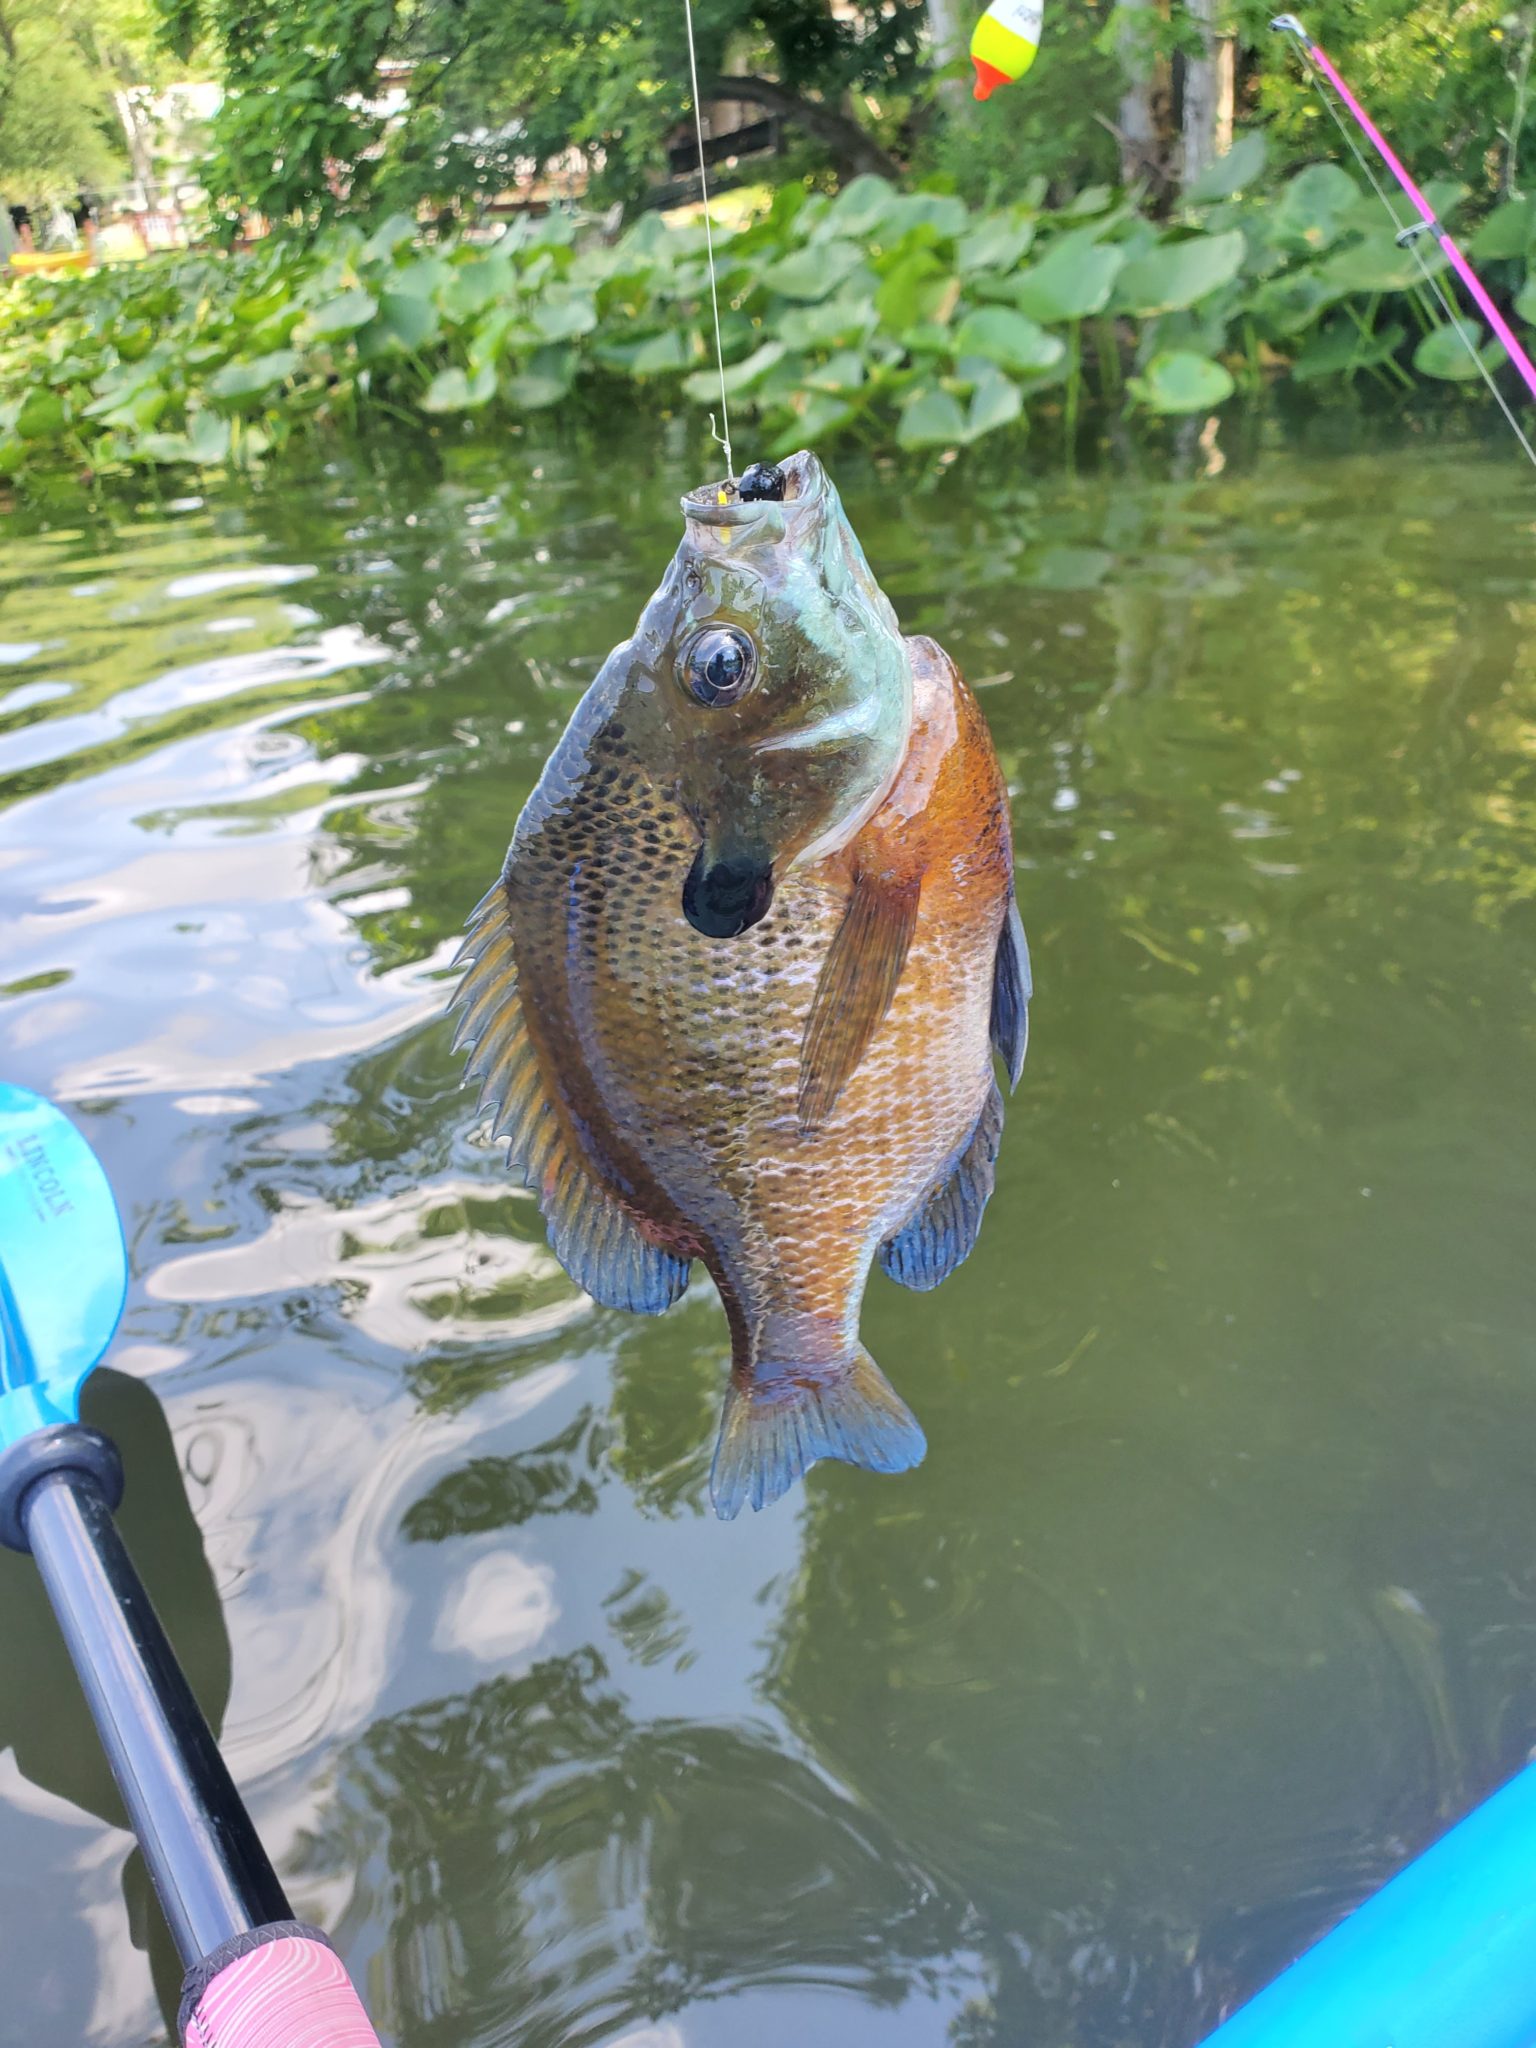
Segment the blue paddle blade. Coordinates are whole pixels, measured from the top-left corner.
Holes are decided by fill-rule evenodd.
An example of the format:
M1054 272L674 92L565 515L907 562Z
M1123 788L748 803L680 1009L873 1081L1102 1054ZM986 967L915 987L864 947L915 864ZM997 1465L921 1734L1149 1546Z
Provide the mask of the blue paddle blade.
M77 1420L80 1388L111 1342L122 1312L127 1286L127 1257L119 1214L105 1173L86 1141L64 1115L45 1098L0 1081L0 1450L42 1427Z

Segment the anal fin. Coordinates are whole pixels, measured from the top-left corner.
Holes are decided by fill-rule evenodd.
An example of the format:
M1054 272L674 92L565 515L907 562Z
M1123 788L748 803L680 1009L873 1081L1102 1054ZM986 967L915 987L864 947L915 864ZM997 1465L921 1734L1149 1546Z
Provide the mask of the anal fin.
M526 1021L513 949L505 877L473 911L460 959L468 962L451 1006L463 1012L455 1042L467 1049L466 1079L481 1082L478 1110L491 1114L495 1136L509 1141L508 1163L535 1195L547 1224L551 1247L567 1274L601 1306L655 1314L671 1306L688 1286L690 1263L652 1244L619 1200L598 1181L563 1129L548 1095Z
M841 923L822 966L802 1045L797 1112L802 1131L816 1130L829 1117L846 1082L858 1066L895 995L916 925L921 881L896 881L859 875Z
M888 1276L914 1291L927 1291L939 1285L974 1250L986 1204L993 1190L1003 1124L1003 1101L995 1080L991 1082L985 1105L965 1150L946 1179L934 1190L907 1224L880 1247L879 1263Z

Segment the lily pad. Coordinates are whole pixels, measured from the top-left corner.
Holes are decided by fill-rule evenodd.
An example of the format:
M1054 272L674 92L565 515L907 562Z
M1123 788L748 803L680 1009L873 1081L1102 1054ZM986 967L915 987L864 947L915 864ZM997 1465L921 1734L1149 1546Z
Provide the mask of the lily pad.
M760 275L761 284L785 297L805 302L818 302L829 297L863 261L863 249L849 241L832 241L816 247L799 250L768 265Z
M206 389L211 398L235 406L253 402L279 387L299 369L301 357L292 349L282 349L246 360L229 363L209 379Z
M58 393L45 389L31 392L23 401L15 421L15 432L21 439L30 441L50 439L62 433L68 421L68 410L64 400Z
M532 308L530 316L533 325L546 341L568 340L589 333L596 327L598 318L595 303L589 295L572 293L567 295L551 296Z
M1082 230L1057 238L1039 261L1019 275L1013 301L1028 316L1048 323L1082 319L1103 310L1125 259L1122 249L1093 240L1092 231Z
M1506 202L1494 210L1478 229L1468 245L1468 252L1474 259L1485 261L1524 256L1530 247L1536 227L1532 201L1528 198Z
M983 220L958 240L955 264L962 277L980 271L992 273L1011 271L1031 246L1035 232L1034 220L1016 212L999 214Z
M413 352L427 344L439 330L440 323L438 311L431 298L421 293L387 290L381 294L379 323L382 336L398 344L402 349Z
M1491 369L1504 360L1504 351L1498 344L1483 348L1483 328L1478 321L1466 319L1436 326L1420 340L1413 357L1414 367L1420 374L1451 382L1462 382L1478 377L1480 366Z
M1139 379L1134 380L1137 396L1154 413L1176 415L1207 411L1222 403L1235 389L1234 380L1225 366L1213 359L1189 350L1172 350L1153 356Z
M1021 372L1050 370L1065 354L1065 343L1026 315L1008 307L990 306L969 314L954 337L956 353L982 356L1005 369Z
M1227 152L1210 164L1183 192L1184 203L1191 206L1209 205L1228 199L1260 179L1266 166L1267 144L1261 130L1250 130L1237 138Z
M302 325L301 340L325 340L343 337L366 325L378 311L378 302L370 292L359 288L342 292L311 311Z
M676 372L686 368L689 360L682 335L675 328L647 338L636 351L630 362L631 374L639 377Z
M494 367L484 366L471 377L461 368L454 366L437 373L419 401L423 410L433 414L446 414L477 409L487 403L495 392L497 379Z
M728 396L744 393L753 388L787 353L783 341L769 341L740 361L727 366L723 375ZM721 380L717 372L712 369L693 372L685 381L684 390L701 404L718 400Z
M1405 338L1405 329L1399 321L1363 336L1353 322L1341 318L1331 323L1312 339L1292 368L1292 375L1300 382L1314 382L1337 376L1351 376L1385 362L1395 355Z
M1189 307L1230 282L1241 268L1247 245L1241 230L1235 230L1163 243L1126 263L1116 282L1115 295L1118 308L1143 317Z
M1349 211L1358 205L1363 195L1353 179L1336 164L1320 163L1307 166L1288 183L1271 215L1271 226L1279 239L1319 251L1331 245Z
M959 296L959 281L945 262L930 249L920 247L902 258L880 284L874 301L883 324L897 335L923 321L944 322Z
M897 439L900 446L906 449L961 445L968 439L968 423L956 398L942 387L930 386L915 392L902 413L897 429Z
M990 363L974 384L966 426L966 437L970 442L1010 424L1019 417L1023 409L1023 398L1019 386Z

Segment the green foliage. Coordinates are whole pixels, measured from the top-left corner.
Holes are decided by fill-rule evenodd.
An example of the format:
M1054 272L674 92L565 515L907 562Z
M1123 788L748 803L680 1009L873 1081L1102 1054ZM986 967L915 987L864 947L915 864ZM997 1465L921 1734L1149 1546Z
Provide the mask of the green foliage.
M0 198L32 204L73 199L79 191L116 183L125 169L121 134L111 100L110 58L131 26L131 9L114 10L107 0L96 10L64 0L0 0Z
M765 451L850 436L876 447L946 451L1013 430L1044 407L1073 426L1087 381L1102 401L1160 415L1208 411L1270 368L1316 383L1357 378L1465 380L1482 331L1445 324L1407 255L1380 226L1379 203L1334 166L1311 166L1269 195L1217 200L1160 227L1106 193L1053 212L1023 202L982 213L943 193L905 193L870 175L832 197L784 187L766 215L740 230L716 229L726 383L732 412ZM647 214L612 244L566 215L520 219L500 241L417 247L408 220L387 221L370 236L344 225L307 244L277 237L246 254L169 256L83 278L34 279L0 299L0 474L71 460L97 470L133 463L241 463L258 459L296 433L404 418L427 424L486 414L517 416L567 405L719 408L703 229ZM1524 257L1503 258L1511 297L1522 283Z
M690 109L683 9L600 0L457 0L450 8L408 0L295 0L293 7L252 10L245 0L157 0L171 37L184 48L201 38L217 53L229 95L214 124L214 147L204 178L231 223L247 208L313 226L342 215L486 202L531 165L546 165L574 149L585 153L595 195L632 194L661 166L664 139ZM882 156L879 144L847 106L851 94L901 95L919 82L922 0L872 0L835 17L820 0L695 0L700 76L712 80L726 73L766 94L760 104L813 137L821 161L851 171ZM411 64L408 105L389 114L380 99L378 64L385 58Z

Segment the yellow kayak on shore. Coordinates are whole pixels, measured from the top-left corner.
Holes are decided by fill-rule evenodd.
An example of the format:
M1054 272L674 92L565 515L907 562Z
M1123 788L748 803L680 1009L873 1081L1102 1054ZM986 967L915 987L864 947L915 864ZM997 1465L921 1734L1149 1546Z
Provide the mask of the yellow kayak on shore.
M83 271L91 266L91 252L86 249L71 251L18 251L9 258L9 265L12 270L21 274L60 271Z

